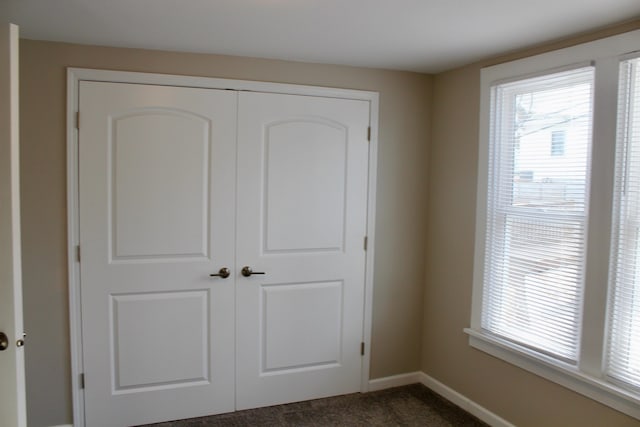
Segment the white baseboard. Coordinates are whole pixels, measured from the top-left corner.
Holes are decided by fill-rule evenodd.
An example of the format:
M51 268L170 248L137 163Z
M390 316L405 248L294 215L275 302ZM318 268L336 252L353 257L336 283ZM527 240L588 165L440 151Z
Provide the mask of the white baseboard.
M515 426L482 406L426 374L423 372L418 371L409 373L374 379L369 381L369 391L374 391L411 384L420 383L481 420L494 427L515 427Z
M396 375L370 380L369 381L369 391L376 391L394 387L402 386L421 382L421 378L422 372L417 371L410 373Z
M504 419L463 395L424 373L420 371L419 375L421 383L432 390L466 411L470 413L479 419L494 427L516 427Z
M71 424L65 424L65 425L49 426L52 427L73 427L73 425Z

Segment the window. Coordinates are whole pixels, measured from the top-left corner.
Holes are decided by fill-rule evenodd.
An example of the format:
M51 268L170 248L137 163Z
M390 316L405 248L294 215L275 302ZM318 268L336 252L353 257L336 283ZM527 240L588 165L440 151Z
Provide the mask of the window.
M620 73L620 89L618 115L617 162L616 167L612 251L610 275L611 301L609 310L611 327L607 348L606 373L611 378L640 391L640 70L640 58L622 62Z
M481 70L480 141L473 304L470 328L466 329L473 346L640 419L640 53L629 53L639 48L640 30Z
M485 259L485 282L492 285L484 287L482 329L488 332L548 354L566 362L576 363L578 354L580 304L582 296L587 191L588 185L588 154L591 144L592 91L594 75L593 66L494 85L492 90L489 180L493 183L488 190L486 252L492 255ZM549 155L548 147L549 129L565 125L570 131L570 154L561 160ZM527 179L521 179L522 171L526 171Z

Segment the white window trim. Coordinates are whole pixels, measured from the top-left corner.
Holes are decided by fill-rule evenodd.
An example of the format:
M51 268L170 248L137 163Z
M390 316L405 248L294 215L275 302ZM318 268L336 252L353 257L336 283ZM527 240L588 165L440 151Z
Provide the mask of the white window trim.
M608 294L607 289L610 245L589 242L611 242L611 215L615 154L619 62L631 53L640 49L640 29L627 33L486 68L481 70L480 127L475 249L471 327L465 330L471 346L593 399L640 420L640 396L606 381L602 370L604 354L604 333ZM590 314L583 319L579 362L578 367L563 363L526 348L491 335L481 328L487 213L491 87L495 83L538 75L580 63L593 63L596 72L594 97L593 142L591 157L591 182L589 206L587 213L586 265L583 312Z

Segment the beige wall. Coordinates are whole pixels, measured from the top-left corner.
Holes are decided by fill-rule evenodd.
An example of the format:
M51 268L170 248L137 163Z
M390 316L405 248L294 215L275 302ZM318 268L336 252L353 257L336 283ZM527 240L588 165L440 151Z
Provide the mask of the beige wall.
M462 329L469 325L472 277L479 101L479 70L483 66L639 27L639 21L619 27L450 71L433 77L412 73L222 56L99 47L21 40L21 162L25 328L30 335L26 351L28 413L30 427L71 423L71 408L66 257L65 70L66 66L192 75L304 84L380 91L380 122L373 329L371 379L420 369L512 422L522 426L639 425L635 420L469 347Z
M450 71L435 76L433 86L432 133L430 142L428 192L427 270L425 291L422 366L424 372L518 426L639 426L640 422L564 388L469 347L467 337L462 330L470 325L475 225L476 187L478 144L478 126L481 67L625 31L640 28L640 20L607 30Z
M431 77L420 74L245 58L86 46L21 40L21 144L24 295L25 322L29 343L26 351L28 414L31 427L71 423L70 365L66 255L66 143L65 138L66 66L165 73L304 84L379 91L380 101L378 184L371 379L418 370L420 363L426 222L426 193L428 141L430 130Z

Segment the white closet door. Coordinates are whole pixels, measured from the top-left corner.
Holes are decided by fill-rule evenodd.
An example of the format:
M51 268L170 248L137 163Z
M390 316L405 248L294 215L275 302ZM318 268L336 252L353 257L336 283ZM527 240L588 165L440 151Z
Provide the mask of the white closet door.
M237 225L237 269L247 266L257 273L247 277L239 276L237 283L237 410L359 391L361 376L360 346L363 330L366 210L367 192L369 103L365 101L247 92L239 94Z
M80 86L79 179L83 356L84 364L86 425L92 427L113 427L192 417L234 410L234 275L226 279L208 276L226 266L234 272L234 223L235 141L237 92L132 84L82 82Z

